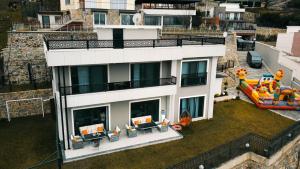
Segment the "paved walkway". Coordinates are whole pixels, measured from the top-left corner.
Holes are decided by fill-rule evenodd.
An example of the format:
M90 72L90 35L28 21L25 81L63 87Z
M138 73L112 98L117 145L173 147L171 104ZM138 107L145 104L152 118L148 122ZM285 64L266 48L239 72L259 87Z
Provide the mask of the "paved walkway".
M248 74L247 78L259 78L263 75L261 74L268 72L267 68L264 66L260 69L251 68L246 62L246 58L247 52L238 52L240 65L240 68L246 68ZM283 116L287 118L289 118L296 121L300 121L300 111L281 110L269 110ZM253 104L253 102L242 92L240 92L240 98L243 100ZM229 88L231 89L227 89L229 95L233 95L237 96L237 92L236 88ZM237 70L238 68L239 67L235 68Z

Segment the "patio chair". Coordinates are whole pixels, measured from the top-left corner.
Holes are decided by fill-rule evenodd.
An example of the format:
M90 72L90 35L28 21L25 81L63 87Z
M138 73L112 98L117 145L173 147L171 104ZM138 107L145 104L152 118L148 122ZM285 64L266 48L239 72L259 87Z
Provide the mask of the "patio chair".
M75 136L71 135L71 140L73 149L80 149L84 147L84 143L82 138L79 136Z
M114 142L119 140L120 135L121 131L119 127L117 126L116 125L116 129L112 131L109 131L107 135L110 141L110 142Z
M125 126L126 130L126 133L129 138L132 138L137 136L137 130L133 127L126 124Z
M168 131L168 127L170 122L168 119L164 119L162 122L157 125L158 126L158 130L161 132L167 132Z

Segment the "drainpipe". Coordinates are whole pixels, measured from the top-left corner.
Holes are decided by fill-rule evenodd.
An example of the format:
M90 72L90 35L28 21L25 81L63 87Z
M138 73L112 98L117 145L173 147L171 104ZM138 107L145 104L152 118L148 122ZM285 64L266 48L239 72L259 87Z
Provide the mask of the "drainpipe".
M66 90L65 75L65 67L63 67L63 80L64 96L65 112L66 121L67 137L67 143L68 149L70 149L69 138L69 131L68 122L68 118L67 103L67 97Z
M58 87L59 91L60 103L60 108L61 120L62 130L63 146L63 147L65 151L65 138L64 129L63 114L62 102L61 89L60 74L60 67L58 67Z

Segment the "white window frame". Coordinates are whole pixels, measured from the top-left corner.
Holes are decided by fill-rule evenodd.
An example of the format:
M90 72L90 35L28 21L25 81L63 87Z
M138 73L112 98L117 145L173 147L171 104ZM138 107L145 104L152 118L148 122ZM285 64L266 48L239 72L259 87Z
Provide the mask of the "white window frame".
M180 64L180 72L179 76L180 74L179 81L179 87L183 87L181 85L182 71L182 64L185 62L190 62L201 61L205 61L207 62L206 71L207 75L206 80L207 81L206 85L196 85L192 87L199 86L204 86L208 85L208 80L207 82L208 78L209 63L209 59L194 59L192 60L182 60ZM187 86L183 88L189 87L190 86Z
M158 114L159 118L159 121L163 120L161 118L161 97L157 97L157 98L144 99L140 100L129 101L129 109L128 113L129 117L128 121L128 125L131 125L131 104L134 103L142 102L146 101L159 100L159 111L158 109L159 116Z
M124 25L122 23L122 16L125 15L132 15L133 16L135 14L122 13L120 15L120 25ZM134 22L133 25L135 25Z
M71 115L72 131L72 135L75 135L74 120L74 110L79 110L92 108L107 107L108 107L108 117L109 115L108 120L109 125L108 127L110 131L111 129L111 105L109 104L104 104L106 105L101 105L87 106L83 107L71 108Z
M93 26L100 26L108 24L107 23L107 13L103 12L93 12L93 16L92 14L93 20ZM100 14L104 14L105 18L105 24L95 24L95 13Z
M192 121L196 121L206 119L207 115L207 110L206 112L207 106L207 94L203 94L201 95L195 95L187 96L179 97L178 104L178 121L180 121L180 104L182 99L192 98L199 97L204 97L204 102L203 111L203 115L202 117L192 118Z

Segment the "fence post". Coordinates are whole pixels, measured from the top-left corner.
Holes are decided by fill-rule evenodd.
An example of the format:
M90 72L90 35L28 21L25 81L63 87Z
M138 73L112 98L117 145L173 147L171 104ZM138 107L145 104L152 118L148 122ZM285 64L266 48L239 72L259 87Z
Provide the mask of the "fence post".
M89 40L86 40L86 44L88 50L89 48Z
M155 40L153 40L153 48L155 48Z

